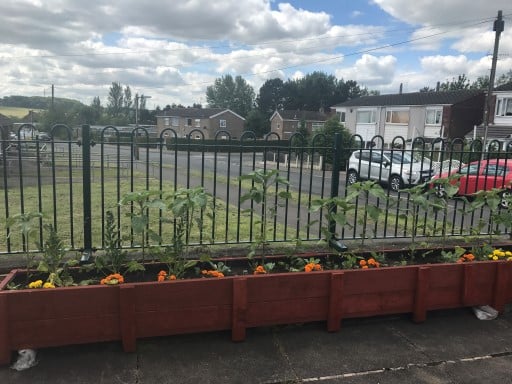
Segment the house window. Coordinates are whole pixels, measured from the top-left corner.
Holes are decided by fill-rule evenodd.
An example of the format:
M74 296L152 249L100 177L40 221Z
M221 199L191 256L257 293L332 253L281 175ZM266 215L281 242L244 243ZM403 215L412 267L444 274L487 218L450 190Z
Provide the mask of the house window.
M499 116L512 116L512 98L498 98L497 101L496 115Z
M170 124L170 118L164 118L164 124L165 126L169 126Z
M357 111L357 123L362 124L371 124L375 123L375 111L373 110L363 110L361 111Z
M179 118L177 117L172 117L171 120L171 125L175 127L179 126Z
M312 131L314 132L323 130L324 126L324 123L317 122L313 122L312 125Z
M440 125L441 123L442 110L440 109L427 109L426 112L425 124L430 125Z
M220 121L219 119L219 124L220 128L226 128L227 124L226 126L226 120L222 119Z
M387 110L386 113L386 123L397 124L408 124L409 122L409 111L407 110Z
M340 117L339 121L342 123L345 123L346 121L346 113L344 112L339 112L339 117Z
M201 120L199 119L195 119L195 126L196 128L200 128L201 124Z
M189 118L187 120L187 126L192 126L192 120L193 119Z

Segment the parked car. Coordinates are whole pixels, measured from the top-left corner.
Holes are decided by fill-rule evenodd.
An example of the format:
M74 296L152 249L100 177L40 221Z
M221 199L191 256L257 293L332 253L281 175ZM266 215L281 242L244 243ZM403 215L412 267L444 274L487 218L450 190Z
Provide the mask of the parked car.
M397 191L405 187L422 183L430 180L433 174L432 163L428 158L422 158L420 152L413 152L409 150L391 150L369 149L367 150L358 150L352 153L349 159L347 171L347 183L352 184L360 180L373 180L386 185L393 191Z
M504 189L502 196L512 195L512 159L486 159L472 162L450 171L444 172L433 177L433 179L446 178L452 175L457 175L451 183L458 186L457 196L469 196L481 190ZM440 185L436 185L439 195L443 195L444 191Z
M51 141L52 138L48 133L44 132L39 132L37 135L40 141Z

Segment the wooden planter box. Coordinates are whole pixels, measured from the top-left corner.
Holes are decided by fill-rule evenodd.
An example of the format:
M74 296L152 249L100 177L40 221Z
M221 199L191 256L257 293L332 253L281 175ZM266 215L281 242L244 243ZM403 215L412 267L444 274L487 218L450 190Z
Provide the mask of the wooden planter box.
M231 329L234 342L244 340L246 328L312 321L326 321L328 331L336 331L340 329L342 319L390 314L412 313L414 322L425 321L427 311L431 310L481 305L490 305L502 312L506 303L512 303L512 262L498 261L484 261L461 264L439 264L372 269L290 273L229 277L218 279L207 278L160 282L129 283L115 286L88 286L48 289L4 290L17 273L14 269L0 284L0 364L10 364L13 351L28 348L33 349L74 344L121 340L125 351L135 351L137 338Z

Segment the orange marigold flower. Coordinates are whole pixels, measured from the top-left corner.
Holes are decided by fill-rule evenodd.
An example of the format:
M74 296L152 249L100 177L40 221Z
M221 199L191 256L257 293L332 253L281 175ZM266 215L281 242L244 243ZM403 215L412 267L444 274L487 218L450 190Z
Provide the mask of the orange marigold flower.
M315 264L314 266L314 270L317 271L318 271L322 270L322 266L319 264Z
M254 274L265 274L266 272L265 268L263 266L259 265L259 267L258 265L254 271Z
M173 274L169 276L169 280L176 280L176 276Z
M367 264L366 260L362 259L364 260L360 260L359 265L362 266L366 266Z
M364 269L368 269L369 268L368 265L364 265L360 268Z
M158 274L158 276L165 276L163 277L167 276L167 272L163 270L161 270Z
M158 282L166 281L165 280L165 275L159 275L158 278Z
M468 261L472 261L476 258L475 257L472 253L467 253L469 254L464 255L465 259L467 259Z
M367 262L368 262L369 265L376 265L376 262L374 258L369 258Z
M314 267L313 268L313 264L309 263L304 267L305 272L310 272L312 271Z
M206 270L202 270L201 273L203 275L207 275L208 273L208 271Z
M107 280L105 278L100 280L100 284L104 285L104 283L105 285Z
M459 263L463 263L465 259L461 257L462 258L460 258L455 262Z

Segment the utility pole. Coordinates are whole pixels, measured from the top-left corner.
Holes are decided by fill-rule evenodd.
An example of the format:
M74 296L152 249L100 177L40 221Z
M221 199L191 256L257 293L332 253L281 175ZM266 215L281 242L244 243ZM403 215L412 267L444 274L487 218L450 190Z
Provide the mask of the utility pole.
M484 151L487 144L488 128L490 117L491 110L490 106L492 98L492 93L494 86L496 68L499 45L500 35L504 28L504 22L502 16L502 12L500 9L498 12L497 18L494 22L493 29L495 32L495 39L491 70L490 74L488 90L485 101L484 110L484 139L483 143Z

